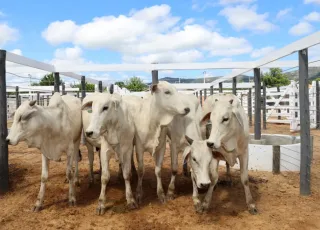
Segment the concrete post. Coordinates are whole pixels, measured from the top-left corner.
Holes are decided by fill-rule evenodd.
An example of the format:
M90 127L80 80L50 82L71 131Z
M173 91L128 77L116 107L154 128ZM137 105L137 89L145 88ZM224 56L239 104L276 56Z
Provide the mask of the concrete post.
M16 90L15 94L16 98L16 109L18 109L19 105L19 86L16 86Z
M86 86L85 82L86 84L85 77L86 76L81 76L81 97L82 95L81 99L83 100L85 98L86 94Z
M158 84L159 80L158 79L158 70L152 70L152 84Z
M254 71L255 93L255 110L254 117L255 115L254 123L255 121L254 130L254 139L256 140L260 140L261 138L261 83L260 74L260 70L259 68L255 68Z
M55 72L54 75L54 92L60 92L59 88L60 80L60 76L58 72Z
M249 121L249 125L252 126L252 90L251 87L248 91L247 100L248 100L247 105L248 103L248 111Z
M210 86L210 95L213 95L213 86Z
M223 85L222 84L224 83L220 82L219 85L219 93L222 93L223 91Z
M316 128L319 129L320 129L320 92L319 81L316 81Z
M103 90L102 87L103 89L102 85L102 81L99 81L98 86L99 91L101 94Z
M266 124L267 124L266 119L266 85L264 81L263 82L263 99L262 97L263 103L263 129L265 130L267 129Z
M236 94L236 86L237 88L236 83L237 85L236 77L233 77L232 82L233 83L232 86L232 91L235 96Z

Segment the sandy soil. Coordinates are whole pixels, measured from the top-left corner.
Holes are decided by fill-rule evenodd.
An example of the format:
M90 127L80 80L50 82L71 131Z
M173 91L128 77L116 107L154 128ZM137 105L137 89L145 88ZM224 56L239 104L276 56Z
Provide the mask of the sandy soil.
M107 188L107 195L111 208L102 216L96 216L95 211L100 191L100 184L98 174L94 187L88 188L88 168L87 151L85 147L81 147L83 158L79 165L80 169L80 186L77 190L77 207L70 208L67 201L68 185L64 183L66 162L64 157L62 162L51 162L43 210L38 213L33 213L31 209L36 199L40 185L41 157L39 151L35 149L27 149L24 143L15 147L9 146L10 154L9 160L10 166L10 192L4 195L0 195L0 229L142 229L251 229L320 229L320 132L312 131L314 138L314 157L312 167L312 195L307 197L299 196L299 174L291 172L278 175L266 172L249 171L251 190L260 214L253 216L246 211L245 197L238 170L232 170L234 184L231 188L220 184L214 192L211 210L206 214L199 215L195 213L191 197L192 191L192 184L189 178L182 176L181 155L177 183L177 198L163 205L157 200L156 189L156 179L154 173L154 163L148 153L145 157L146 169L143 187L144 191L144 198L142 206L138 210L129 211L125 209L124 183L117 179L118 164L111 159L111 180ZM167 151L162 175L165 189L167 188L170 178L170 161L169 152ZM265 133L289 133L289 125L269 125ZM226 172L223 166L219 171L222 178ZM133 181L134 192L136 185L136 177ZM95 170L98 170L98 164L95 160Z

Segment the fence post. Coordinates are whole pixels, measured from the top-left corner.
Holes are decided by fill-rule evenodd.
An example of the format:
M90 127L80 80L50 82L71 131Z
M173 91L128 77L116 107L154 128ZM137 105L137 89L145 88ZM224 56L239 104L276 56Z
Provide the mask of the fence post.
M19 105L19 86L16 86L16 90L15 94L16 98L16 109L18 109Z
M202 90L200 90L200 104L202 107Z
M7 134L8 134L7 125L7 108L6 85L6 51L4 50L0 50L0 192L3 193L8 191L9 189L9 178L8 155L8 144L6 140Z
M100 93L102 93L103 90L102 87L103 89L102 85L102 81L99 81L98 84L98 88Z
M263 129L265 130L267 129L266 125L267 127L266 116L266 99L267 101L266 94L266 84L264 80L263 82Z
M237 81L236 77L233 77L232 80L232 91L235 96L236 94L236 87Z
M308 49L304 49L299 51L299 94L300 116L300 132L301 142L300 146L301 150L300 151L301 155L300 168L300 195L310 195L311 191L310 184L310 174L311 158L310 124L309 98L308 75Z
M54 92L60 92L59 88L60 80L60 76L58 72L55 72L54 75Z
M280 92L280 88L281 87L277 86L277 92ZM281 113L281 109L278 109L278 113ZM278 116L278 120L281 120L281 116ZM280 103L279 101L279 105L280 107ZM280 94L279 97L280 99Z
M210 95L213 95L213 86L210 86Z
M248 105L248 111L249 121L249 125L252 126L252 90L250 87L248 93L247 97L248 103L247 101Z
M280 172L280 147L278 144L277 146L273 146L273 167L272 172L275 174L279 174Z
M159 80L158 79L158 70L152 70L152 84L158 84Z
M223 85L222 84L224 83L220 82L219 85L219 93L222 93L223 91Z
M254 68L254 74L255 92L255 110L254 117L255 115L254 123L255 121L254 130L254 139L256 140L260 140L261 138L261 84L260 73L260 69L258 68Z
M37 105L40 105L40 92L37 92Z
M79 99L79 91L77 91L77 96Z
M65 83L63 81L62 86L62 95L65 95L66 94L65 89Z
M196 92L196 96L198 99L198 92Z
M81 97L82 95L81 99L83 100L85 98L86 94L86 86L85 82L86 84L85 77L86 76L81 76Z
M207 89L204 89L204 100L206 100L207 96Z
M49 95L47 95L47 107L49 104Z
M320 94L319 81L316 81L316 128L319 129L320 129L320 123L319 125L320 121Z

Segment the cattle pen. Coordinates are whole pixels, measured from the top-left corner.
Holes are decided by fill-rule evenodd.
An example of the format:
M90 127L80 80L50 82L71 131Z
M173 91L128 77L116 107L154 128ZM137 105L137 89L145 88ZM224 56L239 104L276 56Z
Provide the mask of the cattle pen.
M238 96L249 117L251 136L252 151L268 151L257 148L269 138L267 134L286 134L294 148L279 143L272 146L269 154L272 162L270 167L273 174L265 173L269 170L250 170L251 184L255 191L254 199L262 199L256 202L264 219L259 219L259 215L250 217L245 213L244 202L235 200L237 195L242 196L243 190L236 182L236 192L230 192L233 188L220 189L220 198L207 215L198 216L193 212L191 198L192 191L190 181L184 177L178 182L181 187L177 199L164 206L160 206L154 199L155 195L147 194L144 209L130 212L123 211L123 203L122 184L112 179L109 193L114 195L122 203L110 211L108 217L96 223L93 208L98 198L99 188L88 189L84 186L80 187L81 198L78 206L62 214L69 216L64 220L58 219L59 212L69 208L60 203L64 198L55 198L56 206L54 202L49 202L49 210L34 220L24 220L29 229L33 224L39 226L49 217L53 218L48 223L47 228L71 229L75 228L92 229L108 226L112 229L187 229L189 224L188 218L196 218L192 225L204 229L214 226L219 229L219 224L222 220L225 228L231 228L242 218L248 221L240 223L239 228L254 228L249 219L253 218L258 229L273 229L280 225L287 229L319 229L320 223L316 221L319 216L310 217L311 212L319 203L320 196L318 191L312 189L312 185L320 190L319 174L320 101L319 81L313 83L314 90L309 91L308 68L320 66L320 61L308 61L308 48L320 44L320 31L290 44L256 61L246 62L147 64L88 64L69 66L55 66L11 53L5 50L0 50L0 206L0 230L2 224L7 230L11 226L20 226L12 221L25 213L30 217L38 214L31 214L26 204L22 210L17 211L18 207L5 203L5 199L10 200L10 204L15 203L15 198L9 196L16 193L15 189L23 191L29 186L35 187L38 178L30 178L23 172L19 172L19 157L11 158L15 161L10 167L10 152L32 153L24 144L21 149L9 147L6 138L8 134L8 120L14 110L20 106L22 101L34 96L38 105L47 106L52 93L70 94L84 99L88 93L85 89L86 82L97 85L96 90L100 92L110 85L91 77L86 77L84 73L90 72L147 71L152 75L152 83L159 82L159 72L169 70L197 70L230 69L234 72L209 83L199 84L173 84L180 92L195 94L202 104L205 99L216 92L230 92ZM292 97L293 105L286 106L292 109L289 123L278 118L286 116L278 105L287 91L274 92L262 85L260 69L275 68L298 68L299 81L294 83L296 87ZM37 73L54 73L54 86L46 88L28 87L7 87L6 81L8 74ZM146 170L146 185L148 193L156 193L153 169L150 165ZM80 81L81 90L66 88L59 83L62 76ZM238 83L236 77L253 70L253 83ZM277 208L277 201L263 200L260 196L277 199L287 193L279 210L270 211ZM54 179L55 184L62 183L62 168L53 168L53 175L59 179ZM24 170L31 173L35 171L31 158L24 161ZM293 209L300 204L303 208L292 211L292 215L301 214L295 219L287 213L286 205ZM169 181L170 163L166 155L166 177ZM298 60L278 60L293 54L297 54ZM278 98L268 99L273 101L268 110L267 99L273 92ZM20 200L35 199L36 193L29 194L26 198L19 197ZM289 156L286 164L280 161L281 154ZM276 121L266 122L275 110ZM290 127L295 127L295 134L290 133L288 125L291 121ZM81 223L81 215L87 217L88 223ZM81 165L80 173L86 172L87 165ZM267 221L278 223L265 228ZM147 158L146 164L152 165L152 158ZM33 92L25 97L20 92ZM66 187L60 187L56 192L61 193ZM122 220L127 216L132 225ZM315 171L312 175L311 166L315 166ZM181 208L175 209L175 204L180 204ZM115 162L111 169L118 169ZM14 212L5 214L4 209ZM51 184L48 190L53 189L55 185ZM53 193L45 199L55 197ZM226 198L229 193L235 197ZM281 218L288 218L288 224ZM233 218L229 224L227 217ZM7 95L13 92L12 99ZM168 214L162 213L168 208ZM83 145L80 151L85 152ZM317 153L317 160L313 161ZM310 97L310 92L315 96ZM176 227L169 224L175 223ZM266 160L262 158L256 161ZM267 217L262 213L268 213ZM283 177L279 178L280 172ZM19 187L18 183L24 185ZM142 213L145 217L141 218Z

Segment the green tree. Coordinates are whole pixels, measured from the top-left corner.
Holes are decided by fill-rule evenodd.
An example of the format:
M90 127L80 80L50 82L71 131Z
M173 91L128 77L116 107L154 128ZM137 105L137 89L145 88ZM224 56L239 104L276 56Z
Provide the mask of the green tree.
M129 79L129 80L125 82L125 88L126 88L131 91L137 92L146 90L147 89L147 85L143 83L142 79L138 78L140 77L133 76L133 77Z
M52 73L48 74L47 74L43 77L42 78L39 83L40 86L54 86L54 74ZM60 79L59 85L60 85L64 82Z
M264 74L262 74L262 81L265 82L266 86L266 87L270 88L271 87L276 87L285 86L290 84L290 81L285 75L280 68L270 68L270 71Z
M90 83L87 83L86 81L85 86L85 91L88 92L94 92L95 90L95 85ZM82 89L81 84L74 84L76 85L71 85L72 88L79 88L80 92Z
M125 83L121 81L117 82L115 82L115 85L117 85L122 89L124 86L125 88Z

